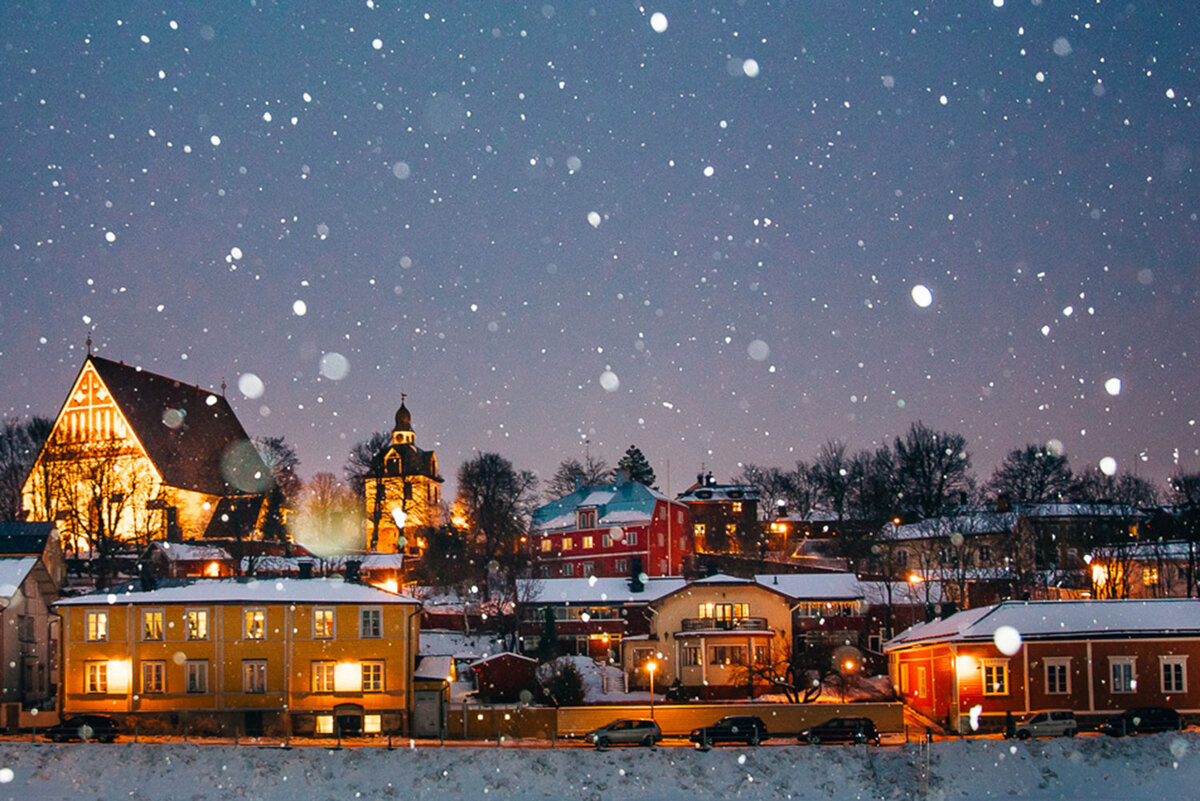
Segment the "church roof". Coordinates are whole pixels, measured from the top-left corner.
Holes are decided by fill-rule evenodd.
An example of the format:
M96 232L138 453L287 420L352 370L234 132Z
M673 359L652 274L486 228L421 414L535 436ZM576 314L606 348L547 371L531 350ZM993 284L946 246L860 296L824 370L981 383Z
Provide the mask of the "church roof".
M168 486L217 495L237 494L246 490L234 486L225 479L222 461L235 445L249 442L249 437L225 398L208 390L94 355L89 355L88 359ZM238 475L270 476L269 470L251 446L237 449L237 459L251 464L238 464Z
M400 459L400 476L422 476L441 483L443 478L437 473L435 452L422 450L410 443L389 445L383 450L385 464L394 452Z
M407 408L402 397L402 402L395 415L395 422L394 431L413 431L411 423L411 414Z

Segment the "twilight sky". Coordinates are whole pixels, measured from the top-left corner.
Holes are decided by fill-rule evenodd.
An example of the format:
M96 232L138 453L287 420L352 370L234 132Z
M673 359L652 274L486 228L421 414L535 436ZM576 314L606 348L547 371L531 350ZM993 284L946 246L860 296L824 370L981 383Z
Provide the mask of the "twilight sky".
M857 450L902 433L914 419L967 436L976 472L985 478L1005 452L1028 442L1061 441L1076 470L1105 458L1158 482L1178 469L1200 470L1200 273L1197 269L1200 19L1188 3L979 0L944 2L551 2L15 2L0 7L0 413L55 415L83 358L89 329L99 354L227 393L251 435L283 435L299 449L302 475L341 470L349 446L390 424L404 390L421 448L436 448L447 478L475 451L496 451L543 476L585 448L613 463L635 442L655 466L663 489L682 490L703 464L724 479L748 462L789 467L835 437Z

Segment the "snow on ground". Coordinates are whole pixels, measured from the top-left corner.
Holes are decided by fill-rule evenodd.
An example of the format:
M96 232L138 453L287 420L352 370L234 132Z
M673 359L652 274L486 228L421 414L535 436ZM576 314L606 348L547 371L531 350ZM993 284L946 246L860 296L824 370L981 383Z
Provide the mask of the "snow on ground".
M702 751L672 747L595 750L582 748L536 749L481 747L325 748L292 748L191 744L41 745L0 742L0 801L81 801L85 799L259 799L263 801L375 799L458 801L497 799L600 799L618 801L696 801L700 799L935 799L939 801L996 798L1045 799L1188 799L1200 784L1200 735L1187 733L1119 739L1091 736L1051 741L1017 742L985 739L937 742L932 747L928 782L921 780L921 752L916 744L897 747L771 745L756 749L733 747Z

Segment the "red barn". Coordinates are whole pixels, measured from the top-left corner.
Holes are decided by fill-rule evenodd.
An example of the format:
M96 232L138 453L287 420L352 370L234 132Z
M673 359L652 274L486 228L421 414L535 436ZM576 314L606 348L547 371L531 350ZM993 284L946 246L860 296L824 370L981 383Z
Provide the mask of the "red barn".
M478 660L470 666L476 677L477 694L480 698L490 702L519 700L521 691L525 690L534 691L536 683L537 660L511 652L505 652Z

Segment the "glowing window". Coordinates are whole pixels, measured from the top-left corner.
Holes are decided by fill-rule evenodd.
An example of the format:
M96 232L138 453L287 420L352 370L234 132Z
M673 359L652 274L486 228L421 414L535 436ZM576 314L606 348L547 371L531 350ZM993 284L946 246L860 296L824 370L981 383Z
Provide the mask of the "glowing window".
M142 620L143 620L142 633L143 640L152 641L159 641L164 639L164 611L160 609L158 610L147 610L143 611Z
M364 661L362 664L362 692L382 692L384 688L384 661Z
M86 613L86 637L88 641L104 641L108 640L108 614L105 610Z
M187 610L185 617L186 621L187 640L207 640L209 636L208 631L208 610Z
M312 692L317 693L329 693L334 691L335 662L331 661L314 661L312 664Z
M244 610L244 639L259 640L265 639L265 610L260 608L256 609L248 609Z
M316 608L313 614L313 637L316 639L332 639L334 636L334 610L331 608Z
M85 692L90 693L106 693L108 689L107 666L107 662L97 661L86 662L85 671Z

